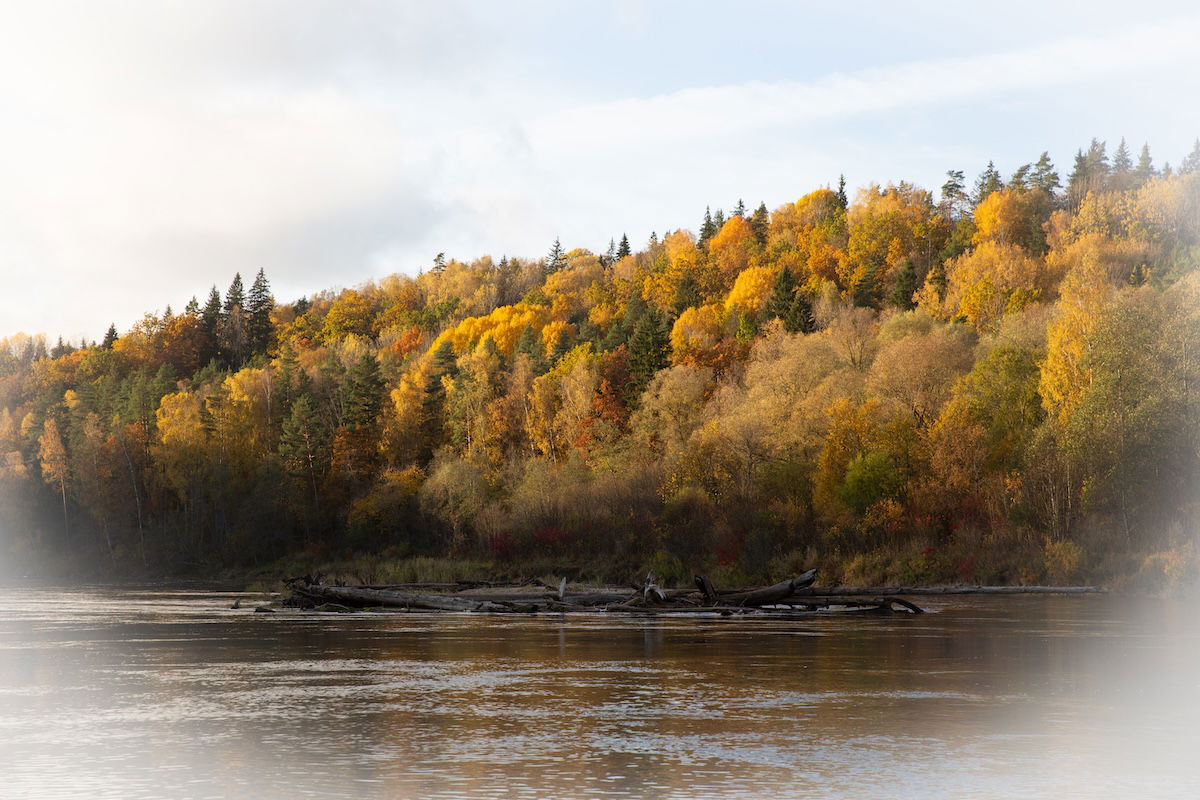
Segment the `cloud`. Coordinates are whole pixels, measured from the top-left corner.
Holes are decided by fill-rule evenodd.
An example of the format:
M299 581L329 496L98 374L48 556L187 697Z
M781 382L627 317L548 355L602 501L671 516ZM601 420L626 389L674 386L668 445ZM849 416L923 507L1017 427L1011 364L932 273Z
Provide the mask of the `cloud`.
M1200 69L1200 18L1188 18L1101 37L1066 39L1013 51L962 58L926 60L852 73L835 73L810 82L754 82L738 85L687 89L651 97L584 105L551 113L530 124L530 138L539 153L569 152L694 139L698 134L707 137L735 136L757 129L947 103L1027 90L1043 90L1080 83L1090 83L1132 72L1162 76L1166 70Z

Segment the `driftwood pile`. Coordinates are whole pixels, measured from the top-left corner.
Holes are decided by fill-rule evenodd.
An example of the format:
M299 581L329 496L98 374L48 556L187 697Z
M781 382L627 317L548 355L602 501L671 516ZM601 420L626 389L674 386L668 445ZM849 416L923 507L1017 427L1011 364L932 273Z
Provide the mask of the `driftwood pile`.
M826 610L852 611L881 614L901 613L920 614L923 610L900 597L839 594L831 596L813 591L816 569L770 586L746 589L717 589L706 576L696 576L694 589L663 589L650 573L639 587L631 584L630 590L609 589L568 592L565 577L556 588L539 581L520 584L488 583L460 584L413 584L382 586L327 585L310 576L288 580L293 593L283 604L292 607L331 612L370 609L504 613L575 612L646 614L690 613L697 614L743 615L747 614L784 616Z

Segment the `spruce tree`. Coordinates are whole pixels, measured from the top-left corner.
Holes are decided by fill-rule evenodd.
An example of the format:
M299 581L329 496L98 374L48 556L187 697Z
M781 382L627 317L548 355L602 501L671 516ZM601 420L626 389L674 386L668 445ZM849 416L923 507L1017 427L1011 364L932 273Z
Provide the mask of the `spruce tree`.
M548 275L558 271L565 267L566 263L565 255L560 243L560 239L556 237L553 245L545 261L544 270L544 274Z
M538 337L533 330L531 326L527 324L523 329L515 347L514 356L523 355L529 359L534 374L543 374L546 369L544 350Z
M649 311L641 317L633 331L628 344L630 356L630 380L627 390L626 399L628 408L634 408L646 387L657 372L668 365L670 348L669 335L665 320L657 312Z
M689 271L682 279L676 289L673 306L676 313L681 314L684 310L701 305L702 299L697 283Z
M271 342L272 332L271 313L274 307L274 301L264 271L260 267L247 298L248 327L251 351L255 353L266 352Z
M715 235L716 231L715 225L710 211L710 207L706 206L704 217L700 228L699 245L703 246Z
M718 208L716 212L713 215L713 221L714 235L720 232L726 222L726 218L723 209Z
M1114 175L1119 176L1124 176L1132 170L1133 164L1127 145L1125 138L1122 136L1117 150L1113 157L1112 170Z
M371 428L375 426L383 405L383 391L385 384L381 376L377 359L371 353L365 353L351 367L347 372L343 386L344 398L344 408L343 423L348 430L355 431Z
M105 350L111 350L118 337L118 333L115 324L110 324L100 347Z
M623 233L616 254L618 259L631 255L631 250L627 235Z
M235 307L245 310L245 300L243 283L239 271L235 275L228 290L227 290L223 308L223 312L225 316L229 315Z
M746 214L746 208L743 199L739 198L733 212L733 216L744 218Z
M615 262L617 256L615 239L610 238L610 241L607 249L604 255L600 257L601 266L608 266Z
M184 313L189 316L195 317L199 316L200 308L197 298L194 295L186 304Z
M915 308L914 295L919 287L915 267L912 261L908 260L896 275L894 284L888 298L890 304L902 310L907 310Z
M318 412L313 398L308 394L301 394L292 403L282 424L278 449L284 467L290 475L303 481L312 496L315 508L319 502L318 486L329 465L330 449L330 431Z
M1139 186L1143 185L1156 175L1148 143L1144 143L1134 170L1135 183Z
M785 314L782 318L784 329L790 333L812 333L816 328L811 301L807 292L799 288L794 294Z
M211 289L206 304L201 312L201 316L205 332L211 337L215 337L217 325L222 312L222 299L215 285Z
M426 383L423 401L423 427L424 441L422 445L420 457L422 461L428 461L442 438L445 421L446 394L443 378L448 376L452 381L457 375L456 357L451 342L445 339L433 354Z
M844 174L840 174L839 177L838 188L835 197L835 202L840 209L845 210L848 208L848 199L845 187L846 185Z
M796 293L797 281L790 269L785 266L781 269L776 278L771 295L765 307L766 319L785 319L792 305Z
M760 246L766 244L769 228L769 215L766 207L765 202L761 202L751 217L749 223L752 232L756 240Z

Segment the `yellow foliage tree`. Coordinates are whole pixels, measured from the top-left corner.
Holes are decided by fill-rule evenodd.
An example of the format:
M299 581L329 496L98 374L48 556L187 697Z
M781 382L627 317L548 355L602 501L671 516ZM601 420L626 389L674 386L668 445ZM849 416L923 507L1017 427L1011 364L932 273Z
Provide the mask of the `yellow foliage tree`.
M756 315L762 310L772 293L778 270L771 267L749 267L739 274L725 302L726 311L737 309L745 313Z

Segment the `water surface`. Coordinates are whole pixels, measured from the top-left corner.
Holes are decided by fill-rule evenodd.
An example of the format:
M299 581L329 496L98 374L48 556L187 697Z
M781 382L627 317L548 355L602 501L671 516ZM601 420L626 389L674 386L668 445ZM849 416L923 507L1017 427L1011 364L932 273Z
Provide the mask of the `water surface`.
M0 798L76 798L711 798L800 797L831 798L1200 798L1200 637L1188 606L1102 596L958 597L924 599L933 613L917 617L815 616L801 620L456 615L440 614L285 616L229 610L234 594L99 589L10 591L0 614Z

